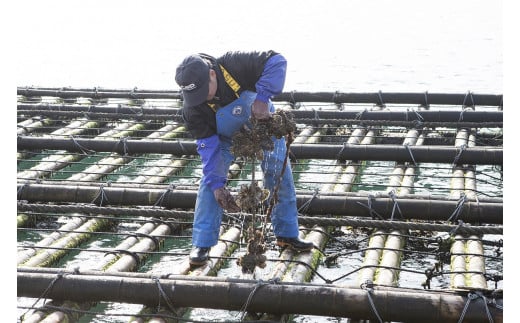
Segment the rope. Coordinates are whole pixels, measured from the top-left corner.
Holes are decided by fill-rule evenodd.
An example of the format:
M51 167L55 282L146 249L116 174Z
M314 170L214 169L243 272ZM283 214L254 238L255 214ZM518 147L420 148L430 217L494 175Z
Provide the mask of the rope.
M21 198L21 194L25 188L29 186L30 185L29 182L27 182L25 183L18 188L17 193L17 199L20 200Z
M309 208L312 203L313 200L318 196L319 192L319 188L315 188L314 192L310 199L303 203L297 211L302 213L305 214L305 213Z
M373 285L372 281L368 280L364 282L366 283L361 284L361 289L363 289L367 291L367 294L369 302L371 306L372 310L376 316L380 323L383 323L383 321L378 312L372 299L371 294L373 291Z
M447 221L456 222L464 206L464 204L467 200L466 195L463 193L461 193L461 195L457 203L457 205L455 209L451 215L447 220Z
M129 236L138 237L142 237L150 239L154 244L154 249L152 250L158 250L160 245L160 244L159 240L155 237L151 235L144 233L139 232L135 232L128 235Z
M128 105L128 107L133 114L134 112L134 115L139 117L144 115L144 108L143 106L139 106L138 109L135 109L134 106L130 105ZM119 105L121 105L120 103Z
M95 153L95 151L82 146L82 145L77 142L73 135L71 135L72 143L73 141L74 145L80 149L82 153L86 155L90 153Z
M384 220L384 217L382 216L376 211L372 208L372 200L375 196L371 194L369 194L367 198L367 203L366 205L360 202L356 202L357 204L362 206L368 209L369 211L369 213L372 219L373 219L377 218L373 215L376 214L379 219Z
M475 104L472 93L471 91L468 91L465 96L462 104L463 108L467 107L469 105L466 105L466 101L468 97L471 99L471 107L474 107L475 105Z
M362 120L362 118L365 113L366 111L367 113L367 109L366 108L362 111L357 113L354 120Z
M481 292L477 292L473 293L469 292L471 293L468 293L468 298L460 317L458 323L462 323L465 316L470 303L471 302L479 298L482 298L484 302L485 309L487 316L489 322L492 323L494 322L491 314L488 307L487 303L487 299Z
M152 280L157 283L156 284L158 289L159 295L158 299L157 312L160 312L161 298L165 298L164 299L169 310L175 314L177 317L178 315L170 299L166 293L164 291L160 283L160 281L158 277L152 277ZM174 287L173 285L171 290L173 293L175 286Z
M129 93L130 97L133 99L137 98L136 97L135 92L137 89L137 87L134 87Z
M123 147L123 155L126 156L129 154L127 142L128 137L122 137L124 138L120 138L120 143L122 143Z
M187 150L186 149L183 145L179 138L177 138L177 142L179 145L181 149L183 154L185 155L187 154Z
M456 148L460 148L460 150L455 157L453 162L452 165L453 166L457 165L460 158L462 154L467 147L467 145L465 144L463 144L460 146Z
M377 105L383 108L387 107L386 106L383 100L382 95L382 93L380 89L378 93L379 101L380 101L378 105L377 103Z
M295 91L294 90L290 92L290 103L292 104L293 108L296 103L296 99L295 101L294 95Z
M319 113L318 115L318 110L313 109L314 115L314 120L316 121L320 120Z
M280 279L271 279L267 281L263 281L261 279L257 281L257 283L249 295L245 303L242 307L239 313L240 315L240 320L242 321L245 317L247 309L249 306L254 295L260 287L270 284L277 284L279 280Z
M424 96L425 100L424 105L425 109L429 110L427 109L429 109L428 96L428 91L425 91Z
M458 220L458 225L451 230L450 229L449 235L452 237L454 237L459 230L463 227L464 223L462 220Z
M405 143L405 145L404 145L407 150L408 151L414 165L416 167L418 166L416 161L415 160L415 159L411 150L409 143Z
M99 198L100 199L99 204L100 207L103 206L103 202L106 200L108 204L108 198L104 190L104 185L105 184L101 183L100 188L97 194L93 200L91 202L92 204L96 204L96 200ZM108 182L108 186L110 186L110 182Z
M341 149L339 151L337 155L336 154L336 159L339 160L341 160L340 156L341 156L346 147L347 143L348 142L344 142Z
M336 100L338 96L339 92L340 91L335 91L333 94L332 98L332 102L336 104L340 103L342 102L337 102Z
M155 207L158 206L162 207L163 206L163 202L165 198L176 186L172 183L170 183L170 184L164 193L162 194L161 195L154 204L153 206Z
M393 221L394 219L394 214L396 209L398 210L402 220L403 219L404 219L402 212L397 202L397 197L394 190L390 190L392 191L388 192L389 197L391 198L394 204L393 205L390 221Z
M120 253L131 256L134 260L136 263L136 268L139 268L141 263L141 260L137 253L137 252L130 251L125 249L117 249L110 251L106 251L104 256L105 256L109 254L117 255L117 253ZM71 249L73 248L68 248Z
M417 118L417 122L418 120L420 124L421 123L425 120L424 119L421 114L416 111L417 110L412 110Z
M43 292L33 304L30 309L28 309L25 313L21 315L20 319L23 321L22 319L29 311L32 308L43 298L47 299L45 297L52 288L57 281L67 275L70 275L67 273L59 272L55 275L57 276L54 278Z

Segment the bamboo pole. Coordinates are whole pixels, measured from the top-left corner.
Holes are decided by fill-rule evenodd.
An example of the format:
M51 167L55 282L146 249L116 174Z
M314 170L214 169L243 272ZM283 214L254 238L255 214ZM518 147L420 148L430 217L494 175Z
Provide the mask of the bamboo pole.
M488 287L487 282L484 275L486 270L485 269L485 263L484 252L482 242L480 237L473 235L472 234L466 242L466 249L468 253L466 257L466 267L468 271L467 278L468 285L473 288L482 289L487 289Z
M464 191L468 199L475 200L477 199L476 188L476 178L475 171L473 166L469 166L465 168L464 175Z
M68 166L72 162L82 159L85 156L73 154L63 155L58 153L58 154L51 155L45 158L36 165L27 170L18 173L17 178L22 179L31 179L49 175L53 172ZM120 131L116 131L112 130L98 136L96 138L100 140L108 140L105 138L116 134L123 137L128 135L134 131L142 129L144 125L133 125L129 123L120 125ZM61 129L57 131L58 135L68 135L77 134L79 130L76 126L69 131ZM54 140L49 138L48 138L50 140Z
M20 251L17 252L17 263L18 265L22 264L32 257L36 255L39 251L40 247L50 246L57 241L63 238L66 234L61 233L60 231L68 231L77 229L80 226L85 223L86 219L79 217L74 217L61 226L58 231L52 232L33 246L38 247L38 249L31 248Z
M382 230L376 230L371 236L364 257L362 266L363 268L360 272L358 276L358 286L368 281L375 281L375 274L377 270L380 260L386 239L386 232Z
M95 127L98 125L98 122L94 122L84 119L80 119L78 120L74 120L65 127L59 129L52 132L51 134L42 136L45 138L50 138L54 136L71 136L83 133L87 129ZM62 161L63 156L58 155L46 157L49 160L44 160L42 172L37 171L27 171L21 174L25 177L20 177L20 173L17 178L22 178L27 177L31 178L38 177L44 174L48 171L52 170L53 162L61 162L65 163L76 160L73 158L64 158ZM42 125L47 125L53 122L48 120L44 121ZM22 153L17 153L19 154L18 159L23 158ZM38 165L32 168L39 169ZM50 163L45 163L48 161ZM48 168L52 168L49 170Z
M484 275L486 273L484 251L482 240L480 236L475 235L471 235L466 242L466 249L468 253L466 257L466 265L468 272L466 280L471 288L484 289L488 289L487 281ZM465 185L465 193L468 198L473 199L477 199L476 190L477 190L476 183L476 178L474 168L474 166L467 166L464 173ZM471 147L476 145L476 140L474 131L470 131L467 145Z
M106 271L109 272L132 271L137 269L138 264L136 259L132 256L124 254L107 268ZM141 238L139 242L128 249L128 251L136 253L140 261L147 257L146 252L155 250L160 246L157 246L155 241L149 238ZM163 224L156 227L149 235L153 237L169 235L171 231L170 226Z
M451 260L451 268L454 272L451 276L451 285L455 288L463 288L467 287L487 289L487 282L484 276L485 272L485 264L483 254L483 246L480 237L473 235L468 240L462 235L457 235L451 248L452 255ZM463 194L467 195L470 199L476 199L476 182L474 170L474 166L466 166L465 168L459 167L453 169L452 189L449 195L458 198ZM468 129L461 129L457 134L455 145L461 148L464 144L470 147L475 147L475 134Z
M306 126L303 130L299 132L297 136L294 140L293 143L305 143L312 134L314 131L314 127L312 126Z
M50 321L54 323L63 322L67 322L79 314L73 312L69 313L65 313L61 311L48 312L43 310L36 310L28 317L23 320L24 323L29 322L38 322L42 323ZM119 262L117 261L126 256L122 256L113 254L107 254L96 266L95 270L102 270L117 273L119 268L123 270L128 269L134 265L136 260L129 256L131 260L126 259L126 258ZM129 237L117 246L116 250L141 251L149 247L146 242L140 245L138 244L147 238L140 239ZM137 231L140 233L145 233L145 234L154 229L150 234L161 234L169 231L169 227L165 225L161 225L161 228L152 223L146 223ZM69 300L69 307L73 307L80 308L84 310L87 310L94 305L87 302L77 302L73 299L71 303ZM146 257L146 255L135 254L140 259ZM111 267L115 262L118 263L119 267ZM54 304L57 301L53 300Z
M405 232L398 230L389 231L383 231L388 234L384 236L384 250L377 250L378 257L377 262L374 256L367 264L381 267L372 267L373 271L372 275L366 275L361 282L368 280L373 281L378 284L390 286L398 286L399 271L392 268L399 268L401 263L402 255L401 249L405 246L406 239L400 236ZM389 185L386 192L395 192L395 194L399 194L405 174L405 166L397 164L394 168L393 172L389 179ZM420 133L415 129L411 129L407 133L402 145L415 145L422 142L418 141ZM382 248L375 244L374 248ZM413 184L413 179L410 184Z
M53 122L48 119L36 118L30 118L17 124L17 135L20 135L27 134L38 128L39 128L52 124L52 123Z
M28 227L33 226L33 225L35 221L35 216L31 216L27 214L19 213L17 215L17 226L18 228L23 227Z
M92 121L82 118L71 122L67 126L54 131L49 135L45 135L42 137L46 138L54 136L72 136L77 135L83 133L87 129L97 127L99 124L99 122ZM18 152L17 155L17 159L19 160L23 159L26 153ZM49 125L54 123L54 121L45 119L43 122L43 125ZM18 133L18 135L25 134L23 133Z
M226 260L220 257L225 257L230 255L237 249L240 238L240 229L235 227L231 227L222 235L218 243L213 247L211 249L209 253L209 258L206 264L202 266L196 268L189 273L190 275L195 276L202 276L215 275L220 268Z
M233 227L223 233L223 227L221 226L218 243L210 249L208 261L203 265L196 268L192 268L187 258L180 266L173 268L172 275L187 275L190 277L202 278L211 275L216 275L217 272L226 261L223 257L226 257L232 254L237 248L240 237L240 229ZM129 321L129 323L158 322L162 322L165 320L159 317L153 317L147 321L146 321L141 318L132 317ZM187 307L176 307L173 309L176 316L182 316L190 309ZM156 313L156 308L145 306L141 311L141 313ZM171 315L171 308L166 309L161 309L161 311Z
M399 191L404 174L405 170L405 166L403 165L396 165L393 170L392 173L389 178L389 183L388 185L387 192L394 191L397 193Z
M414 184L415 178L415 168L413 167L407 167L403 176L403 177L399 191L399 196L411 194L412 188Z
M454 237L450 250L452 255L450 265L452 273L450 277L451 286L456 288L466 287L466 281L464 272L466 271L466 262L464 254L465 252L465 246L464 237L459 234ZM463 170L459 167L454 167L452 171L452 178L450 184L450 198L454 198L458 199L464 191L464 181ZM461 147L467 143L467 131L463 129L457 132L455 142L455 147Z
M326 234L322 233L328 231L328 229L324 227L315 227L314 230L305 236L305 240L313 243L320 250L314 249L309 252L297 253L287 249L281 255L280 259L289 260L295 260L307 264L306 266L298 263L292 264L288 263L283 265L283 261L279 261L275 268L269 277L270 280L280 280L286 282L292 282L299 283L308 282L311 280L313 272L312 270L316 270L319 265L319 261L321 258L321 251L326 244L328 238ZM284 314L275 314L268 312L261 315L260 319L268 321L274 321L285 322L289 320L290 315ZM256 320L255 318L248 316L246 320ZM304 231L299 231L302 236ZM244 307L244 311L248 310Z
M399 236L403 232L396 230L390 232L386 237L384 248L381 254L381 258L378 264L383 267L377 269L374 281L377 284L388 286L398 286L399 270L389 268L399 268L401 263L402 255L401 248L402 250L405 244L405 239ZM382 268L384 267L390 267L388 268ZM393 249L395 250L388 250Z
M92 232L108 227L111 223L107 220L103 219L92 219L79 226L77 232L70 233L62 236L56 241L48 246L50 247L57 248L72 248L79 245L90 237L90 233L81 233L85 231ZM68 252L67 250L53 249L42 249L37 251L35 255L19 264L19 266L35 267L36 266L47 266L55 262Z
M110 119L130 118L135 119L165 119L170 120L180 115L179 108L155 106L151 107L143 106L138 109L134 106L123 104L116 106L109 106L105 104L97 105L92 105L33 103L17 103L17 115L31 116L35 115L42 116L62 116L77 117L86 115L92 118L98 116ZM362 110L356 109L340 110L302 110L288 109L296 120L303 119L314 122L330 120L335 124L341 120L358 120L358 123L373 120L379 120L389 122L399 121L403 122L418 121L418 115L412 112L406 112L386 110ZM423 123L455 123L459 124L485 122L503 123L503 111L465 111L463 115L464 120L460 120L461 115L460 111L448 110L424 110L419 113Z
M78 135L84 133L88 129L94 128L99 126L100 122L88 120L87 118L81 118L74 120L66 126L56 130L57 131L52 132L52 136L69 136Z
M347 161L344 167L341 167L341 171L338 175L337 179L334 184L331 184L332 188L331 191L336 192L346 192L351 191L353 185L358 174L358 166L351 161ZM347 141L347 144L353 144L351 145L362 144L371 144L366 139L367 132L365 128L361 127L356 127ZM337 160L335 164L340 164ZM325 186L323 190L324 190L329 186Z
M54 172L59 170L67 166L71 163L79 160L84 157L80 155L67 155L63 156L59 155L52 155L43 159L36 165L27 170L18 173L17 178L26 180L39 178L48 177Z
M463 288L467 286L465 274L466 270L466 258L464 254L466 253L464 238L462 235L456 235L453 240L452 245L450 249L451 255L451 271L453 272L450 276L451 288Z
M289 248L288 248L284 250L283 251L278 258L280 260L274 266L271 271L269 277L268 275L268 280L282 280L286 271L287 271L290 265L288 261L293 259L295 252ZM299 237L301 240L304 236L304 234L301 230L299 233Z
M346 193L351 191L354 183L356 179L359 174L359 164L355 163L351 161L346 161L346 167L344 167L343 175L336 181L337 183L333 185L332 191L335 192ZM371 129L367 130L363 127L357 127L347 141L347 144L355 144L370 145L374 143L375 139L375 131ZM350 228L343 226L342 230L346 231L350 231ZM360 142L357 140L361 138L361 134L363 136ZM335 162L338 164L338 161ZM330 184L326 184L327 186Z
M129 236L126 238L115 247L114 250L129 250L141 240L137 237L140 235L152 235L153 230L157 228L157 224L151 222L147 222L140 227L136 232L136 236ZM95 266L92 270L97 270L104 271L108 269L113 263L121 257L121 253L106 253L103 257L99 259Z
M283 280L289 282L299 282L297 283L309 282L313 273L311 269L315 269L318 267L322 252L318 251L323 249L327 241L327 235L323 233L329 231L324 227L314 227L315 230L310 232L305 236L305 240L313 243L320 250L314 249L309 252L305 252L299 253L295 259L296 260L307 264L307 266L300 264L294 264L285 274Z
M122 256L113 254L107 254L101 261L97 263L97 268L101 270L118 271L129 270L137 265L137 259L131 256L127 255ZM144 239L139 240L138 238L128 237L115 250L126 250L135 254L139 259L143 259L147 256L144 254L139 254L139 252L152 250L156 248L155 242L160 240ZM158 226L153 223L145 223L137 232L138 234L163 235L169 234L170 230L170 227L166 225L162 225ZM68 319L68 314L57 311L49 314L42 322L49 320L51 320L56 317L62 320ZM152 138L157 137L158 135L167 136L172 136L171 132L165 135L161 135L161 131L171 131L171 126L167 126L151 134ZM38 319L41 315L42 311L37 311L27 320L33 320ZM89 175L80 177L81 180L90 180ZM104 158L104 162L111 162L109 161L115 158L112 157ZM89 308L91 305L79 304L77 306Z

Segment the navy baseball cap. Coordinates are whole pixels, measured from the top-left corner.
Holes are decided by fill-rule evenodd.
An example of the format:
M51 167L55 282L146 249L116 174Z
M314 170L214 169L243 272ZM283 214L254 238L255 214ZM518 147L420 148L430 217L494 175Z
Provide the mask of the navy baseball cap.
M177 66L175 80L180 87L182 92L184 103L184 107L192 107L201 104L207 100L209 89L209 65L197 54L186 57L178 67Z

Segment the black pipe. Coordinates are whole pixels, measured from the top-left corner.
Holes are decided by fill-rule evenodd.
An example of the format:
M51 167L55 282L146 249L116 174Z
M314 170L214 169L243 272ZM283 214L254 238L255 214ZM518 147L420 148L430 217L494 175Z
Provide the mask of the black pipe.
M491 106L497 106L501 107L503 104L503 96L500 94L475 94L470 92L457 94L443 93L410 93L394 92L352 93L330 92L284 92L273 98L273 101L300 102L320 102L343 103L358 103L377 104L381 105L388 104L416 104L428 106L432 104L447 105L476 106L476 105ZM41 88L17 87L17 94L29 97L34 96L48 96L64 98L72 98L83 97L99 99L104 98L152 99L181 99L180 91L151 90L142 90L136 89L120 90L95 88L91 89L59 88Z
M474 226L466 224L462 226L453 224L440 224L421 221L404 221L394 220L390 221L377 219L377 220L355 217L357 218L321 215L307 216L299 215L298 222L303 225L311 225L331 226L335 227L342 226L405 230L415 230L445 232L456 232L460 234L488 234L503 235L503 226L491 225ZM118 216L138 216L154 218L185 220L192 221L194 215L192 211L169 210L161 208L147 207L101 207L93 205L81 204L50 204L22 202L18 201L17 206L17 212L50 213L54 214L73 213ZM240 217L247 221L253 221L253 215L246 213L240 213ZM229 219L236 219L236 214L229 214Z
M490 122L484 121L479 121L475 122L469 121L460 121L446 122L411 120L374 120L342 119L320 119L292 118L297 123L304 123L316 125L328 124L343 125L350 125L354 124L366 126L397 126L419 128L427 127L430 128L442 127L461 128L503 128L503 121L494 121ZM42 116L50 118L65 118L70 119L84 117L93 120L120 120L125 118L135 120L155 120L160 121L165 120L183 122L181 114L145 114L135 108L133 114L93 112L67 111L29 110L18 110L18 116L29 117ZM176 113L180 110L175 109Z
M432 104L441 105L450 105L473 106L479 105L488 106L497 106L501 107L503 100L502 95L463 93L458 94L442 93L430 93L426 92L422 93L383 92L363 93L320 92L284 92L274 98L275 101L300 102L322 102L345 103L358 103L384 105L387 104L415 104L427 106Z
M332 119L370 120L401 121L440 122L503 122L503 111L476 111L472 110L464 111L442 110L406 111L385 111L351 110L345 111L331 110L333 111L323 110L318 111L300 110L290 110L295 119L310 119L315 120ZM174 116L180 114L180 108L164 107L140 107L125 105L112 106L100 105L49 104L40 103L36 104L19 103L17 107L18 113L34 110L41 114L47 111L52 112L80 112L84 115L91 115L97 113L101 113L107 115L114 114L115 117L123 115L134 116L148 116L152 118L155 116Z
M379 216L389 220L392 216L396 219L414 219L434 221L461 220L466 223L474 223L503 224L503 204L468 201L460 205L458 200L443 200L395 199L384 197L361 197L297 195L297 207L305 207L304 215L323 215L327 214L345 216L374 217ZM167 208L175 208L190 209L194 208L197 194L194 190L126 188L106 186L102 183L99 187L76 185L58 185L17 183L18 200L24 200L28 202L58 202L90 203L97 205L139 205L143 206L156 205ZM396 202L400 212L396 211Z
M71 98L77 98L81 97L85 98L100 99L114 98L131 99L182 99L180 91L153 90L127 89L111 89L95 88L91 89L71 88L41 88L19 87L17 89L17 95L20 95L28 97L33 97L46 96L64 98L66 99Z
M165 303L165 298L176 307L188 307L233 310L244 310L256 312L280 314L303 314L376 320L374 309L386 321L425 322L441 322L456 321L465 310L464 319L471 322L488 322L487 309L495 322L502 322L503 316L502 310L484 303L486 299L480 298L472 301L470 306L464 307L468 301L468 291L461 294L446 292L384 288L375 287L370 291L359 288L340 287L328 285L257 282L233 280L233 282L221 281L146 278L111 275L91 275L31 273L17 272L17 296L37 298L43 295L47 298L58 300L69 300L77 302L103 301L141 304L154 307ZM497 305L502 307L503 302L501 294L494 299Z
M111 182L109 187L116 187L124 189L131 188L166 190L169 188L169 184L161 183L157 184L151 183L114 182ZM31 181L39 184L64 186L93 186L99 188L100 186L100 182L87 182L75 180L56 180L34 179ZM369 194L362 192L338 192L324 191L319 193L322 196L331 196L347 198L351 197L356 198L366 199L370 196L374 196L374 194ZM419 194L400 194L398 198L408 199L431 200L436 200L443 201L447 199L445 196L427 194L429 195ZM479 196L477 201L489 203L503 203L503 198L499 197ZM191 185L177 185L174 187L178 190L198 190L198 184L193 184ZM312 195L316 192L314 190L296 189L296 194L301 195ZM385 192L377 192L374 197L391 197L391 195ZM230 187L229 191L237 191L237 189ZM23 179L19 179L20 183L24 180ZM477 200L475 199L467 198L470 200Z
M318 111L300 110L290 110L296 119L303 119L305 118L313 120L330 119L349 119L362 121L367 120L403 121L439 122L503 122L503 111L477 111L471 110L467 111L439 110L409 111L352 111L348 110L338 111L332 111L322 110Z
M437 163L474 164L485 164L502 165L502 147L474 147L461 149L456 147L448 146L415 146L393 145L350 145L346 144L341 146L335 145L297 144L292 144L290 149L297 158L310 159L367 160L388 161L418 163L422 162Z
M366 160L391 161L402 162L416 162L470 164L476 165L480 164L503 165L503 151L501 147L471 147L462 149L450 146L414 146L392 145L351 145L291 144L291 150L297 159ZM160 141L144 139L138 140L129 139L111 140L107 139L61 138L49 138L25 136L17 136L17 150L50 149L85 153L89 151L96 152L112 152L122 154L136 154L149 153L183 155L196 155L196 142L187 140L181 141Z

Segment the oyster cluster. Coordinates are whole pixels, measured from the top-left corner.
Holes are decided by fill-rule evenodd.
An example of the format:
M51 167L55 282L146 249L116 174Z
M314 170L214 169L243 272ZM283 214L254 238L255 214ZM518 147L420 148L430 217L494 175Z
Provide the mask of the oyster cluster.
M273 151L274 147L273 136L279 139L287 135L294 133L296 129L296 124L293 119L293 114L288 111L278 109L268 121L258 121L252 117L250 120L253 128L244 127L233 136L231 151L236 157L242 157L259 160L263 159L263 150Z
M253 212L257 206L266 201L270 193L268 189L259 188L257 180L250 184L243 184L240 189L235 199L236 203L240 207L242 211L249 212Z

